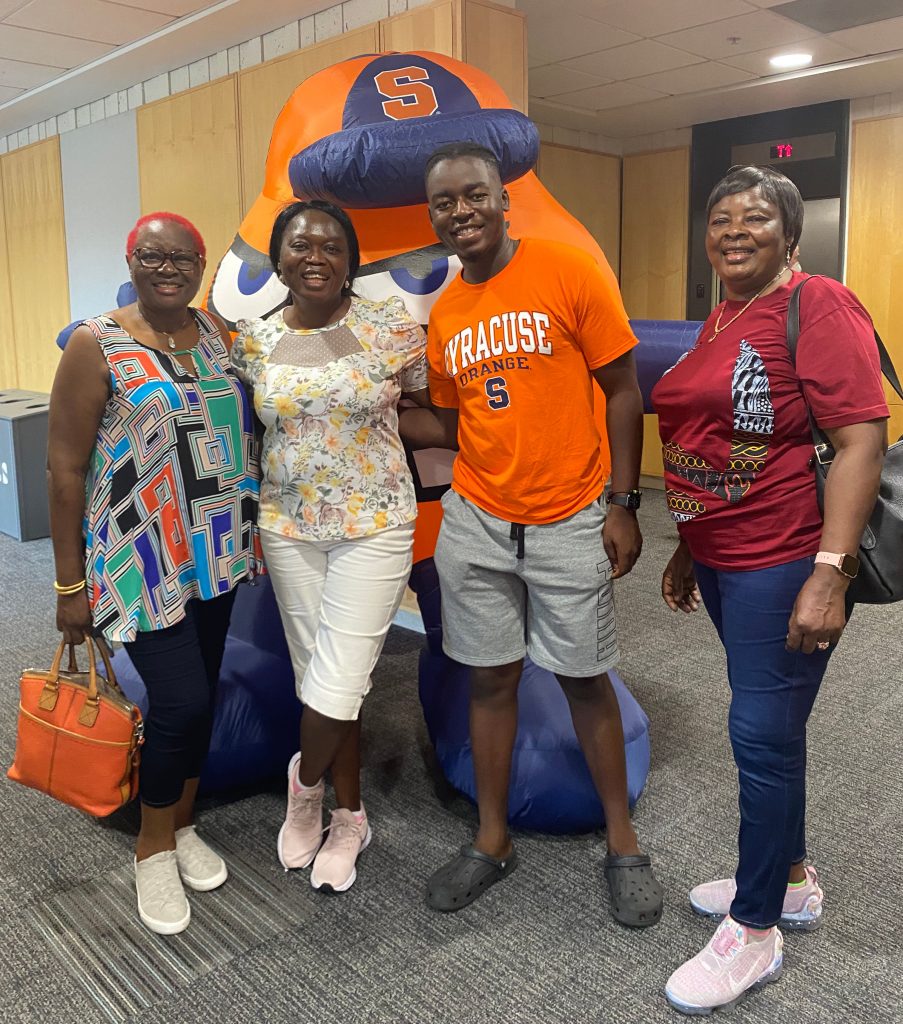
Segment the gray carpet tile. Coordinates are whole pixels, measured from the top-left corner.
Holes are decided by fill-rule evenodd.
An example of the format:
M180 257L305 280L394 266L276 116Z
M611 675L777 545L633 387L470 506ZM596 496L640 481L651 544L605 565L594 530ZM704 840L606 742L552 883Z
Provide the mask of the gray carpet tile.
M130 863L137 818L132 808L100 823L0 778L0 1018L5 1024L139 1021L148 1024L283 1022L410 1024L642 1024L680 1020L665 1004L660 988L670 971L708 939L713 925L691 913L685 891L697 881L731 872L736 854L736 783L726 728L728 699L722 651L706 615L671 614L658 597L660 572L675 543L661 496L652 493L643 512L645 551L634 573L615 589L623 659L619 671L651 719L652 772L633 819L665 885L668 903L661 925L644 933L622 929L610 918L601 871L604 837L516 835L522 866L468 909L452 916L433 913L424 902L424 878L471 834L475 812L435 777L417 696L417 658L423 638L399 629L391 632L364 715L364 787L375 839L359 862L359 881L349 893L329 899L311 891L306 872L283 873L275 857L275 839L284 811L284 780L253 793L203 800L199 810L200 829L227 855L233 878L217 893L190 894L194 921L185 935L167 939L147 934L134 916ZM734 1019L782 1024L903 1021L903 950L899 936L903 771L899 740L903 692L903 608L858 608L833 662L810 723L809 842L826 888L826 924L817 934L786 936L784 977L743 1004ZM53 644L50 548L47 542L20 544L0 536L0 664L6 695L0 702L0 768L6 769L13 754L16 678L23 665L46 663Z

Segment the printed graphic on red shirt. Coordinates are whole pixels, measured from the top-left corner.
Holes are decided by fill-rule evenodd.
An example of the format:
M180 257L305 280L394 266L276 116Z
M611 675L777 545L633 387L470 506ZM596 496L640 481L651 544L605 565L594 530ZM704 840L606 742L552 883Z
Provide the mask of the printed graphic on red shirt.
M745 339L740 342L740 351L733 370L731 388L733 411L733 434L727 468L719 472L702 458L686 450L674 441L663 444L663 458L668 471L734 505L747 494L765 465L769 450L769 442L774 430L774 409L772 405L769 378L764 362L758 352ZM686 522L707 510L705 504L682 491L668 487L666 493L670 512L676 522Z

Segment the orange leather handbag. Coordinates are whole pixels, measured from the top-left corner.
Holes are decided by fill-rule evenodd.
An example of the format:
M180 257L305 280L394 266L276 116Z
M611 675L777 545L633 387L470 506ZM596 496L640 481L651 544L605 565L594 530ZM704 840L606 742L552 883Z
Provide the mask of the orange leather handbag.
M140 709L126 699L117 683L105 646L98 644L107 676L98 675L93 640L87 639L89 672L80 672L75 661L75 650L71 645L68 671L60 671L66 641L61 642L48 673L27 668L21 677L16 753L7 777L93 815L107 816L127 803L137 794L140 748L143 742L143 723Z

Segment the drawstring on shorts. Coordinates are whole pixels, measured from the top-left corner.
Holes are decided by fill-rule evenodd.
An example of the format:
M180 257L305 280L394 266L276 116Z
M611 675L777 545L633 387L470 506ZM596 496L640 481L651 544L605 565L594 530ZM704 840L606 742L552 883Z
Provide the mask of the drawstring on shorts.
M516 540L517 544L516 558L523 561L525 553L524 541L525 533L525 524L511 523L510 540Z

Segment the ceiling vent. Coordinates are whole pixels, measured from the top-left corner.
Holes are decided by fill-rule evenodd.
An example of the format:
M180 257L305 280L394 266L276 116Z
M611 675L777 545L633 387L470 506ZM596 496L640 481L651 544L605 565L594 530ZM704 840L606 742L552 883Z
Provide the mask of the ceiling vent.
M898 17L903 13L900 0L858 0L854 4L848 0L794 0L771 7L769 11L790 19L821 33L830 33Z

